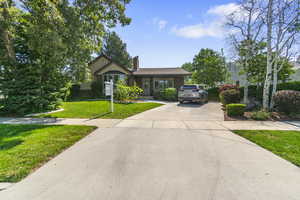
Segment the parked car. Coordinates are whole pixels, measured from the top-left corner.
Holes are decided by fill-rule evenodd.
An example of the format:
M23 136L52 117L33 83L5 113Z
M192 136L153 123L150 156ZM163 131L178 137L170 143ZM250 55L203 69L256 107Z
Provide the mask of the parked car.
M203 86L198 85L194 84L192 85L185 85L181 86L181 87L178 93L178 99L180 103L184 103L185 101L201 103L205 103L208 102L208 92L205 90L204 90Z

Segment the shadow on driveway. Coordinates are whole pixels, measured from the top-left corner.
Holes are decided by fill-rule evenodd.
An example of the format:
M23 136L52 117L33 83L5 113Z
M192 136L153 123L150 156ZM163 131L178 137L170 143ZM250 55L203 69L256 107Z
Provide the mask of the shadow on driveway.
M192 107L198 108L204 105L204 104L195 103L191 102L193 103L178 103L177 106L182 107L189 107L194 108Z

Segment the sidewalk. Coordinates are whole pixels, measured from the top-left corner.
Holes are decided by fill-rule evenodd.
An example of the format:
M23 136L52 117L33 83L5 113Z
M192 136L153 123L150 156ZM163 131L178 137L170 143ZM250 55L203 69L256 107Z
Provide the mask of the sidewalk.
M296 130L300 131L300 122L296 121L281 122L267 121L231 121L207 120L209 121L201 120L202 121L194 120L158 120L126 119L86 119L52 118L0 118L0 124L31 124L72 125L91 125L96 126L100 128L114 128L112 127L121 128L148 128L171 129L179 129L202 130Z
M89 125L96 126L100 128L110 128L115 126L115 125L121 121L121 119L80 119L60 118L0 118L0 124L40 124L59 125Z

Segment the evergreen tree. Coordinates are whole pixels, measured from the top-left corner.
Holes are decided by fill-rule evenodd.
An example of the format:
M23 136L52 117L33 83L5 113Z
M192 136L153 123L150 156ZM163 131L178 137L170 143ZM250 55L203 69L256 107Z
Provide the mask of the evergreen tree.
M127 51L127 47L126 43L123 42L116 32L109 32L105 35L104 39L102 51L102 53L106 55L111 58L114 62L129 69L132 68L132 59L128 52Z
M4 110L11 113L24 113L55 109L66 95L74 74L78 74L76 79L81 79L84 72L83 68L85 67L94 52L99 52L102 46L101 42L106 31L105 27L109 28L114 26L118 23L125 25L130 24L130 19L125 16L125 6L131 0L92 0L88 1L84 0L78 0L74 1L68 0L51 1L41 0L28 0L18 1L17 7L14 0L0 0L0 90L4 97Z

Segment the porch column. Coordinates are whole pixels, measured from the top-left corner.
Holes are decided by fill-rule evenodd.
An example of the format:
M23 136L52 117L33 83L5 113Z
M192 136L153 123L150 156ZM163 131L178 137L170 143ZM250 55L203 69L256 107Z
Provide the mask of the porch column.
M150 79L150 96L153 96L154 94L154 85L153 87L154 83L153 78L152 76Z

